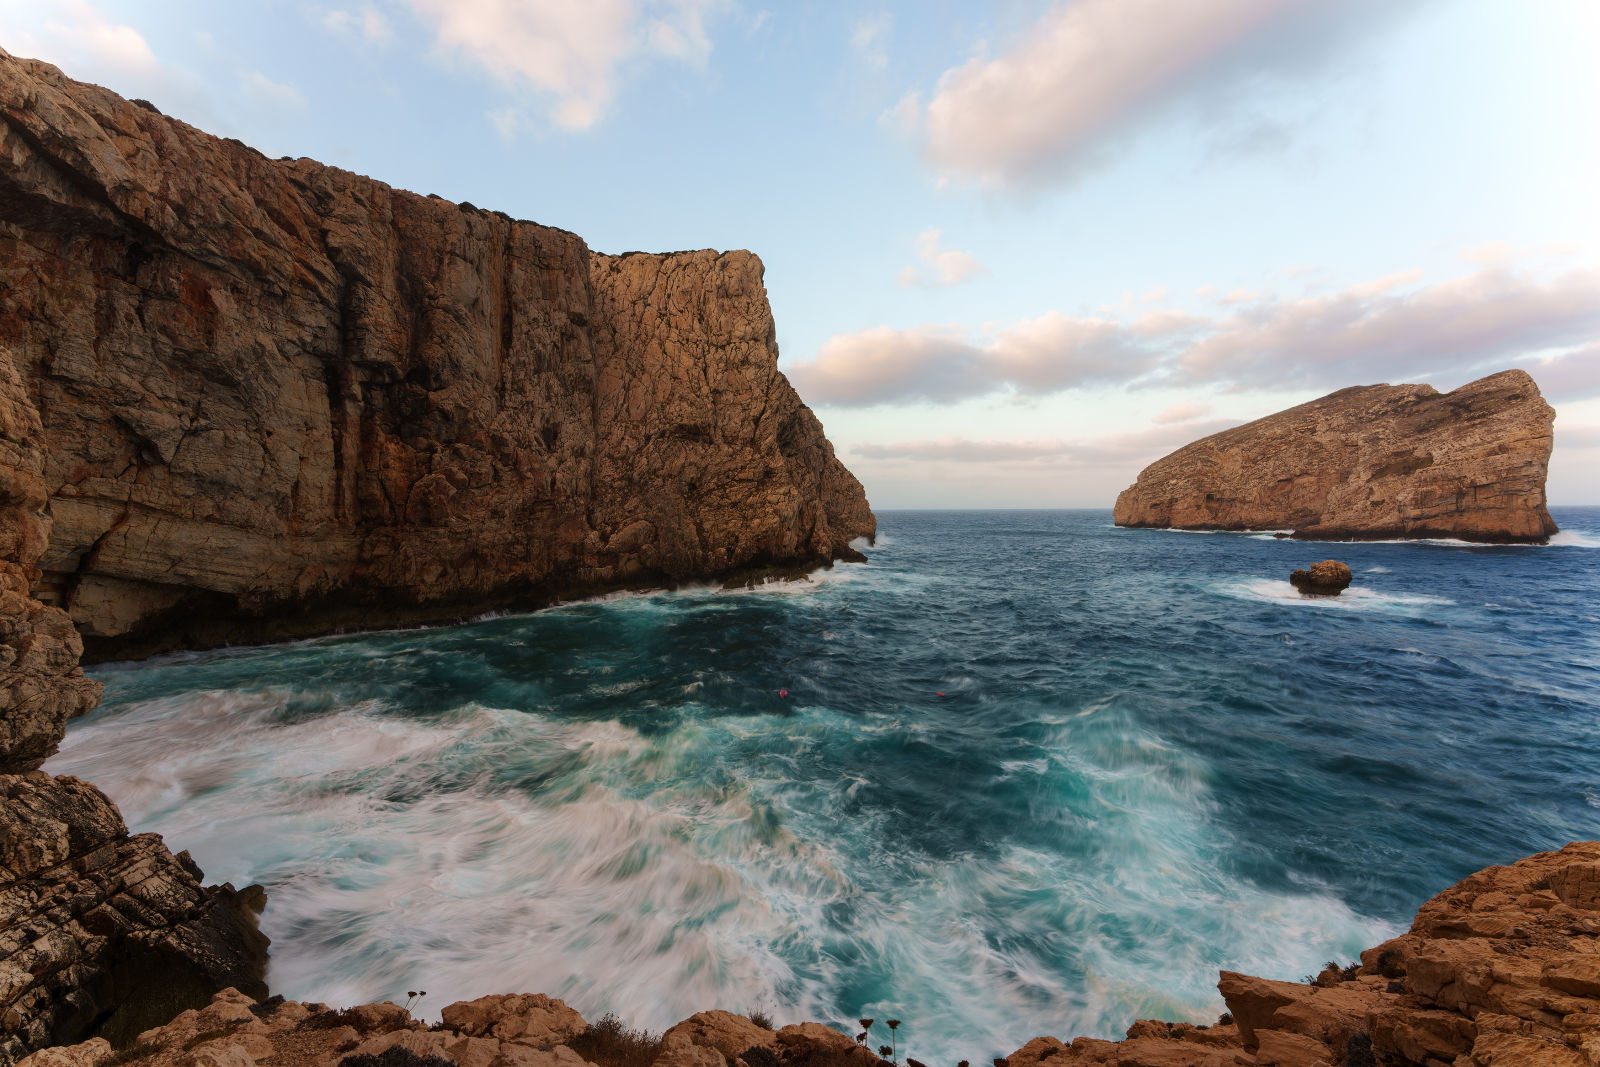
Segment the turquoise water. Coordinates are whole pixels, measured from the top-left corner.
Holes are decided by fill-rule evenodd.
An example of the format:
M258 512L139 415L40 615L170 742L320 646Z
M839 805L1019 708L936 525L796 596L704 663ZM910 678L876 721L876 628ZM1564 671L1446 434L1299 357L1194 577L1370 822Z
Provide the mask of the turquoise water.
M608 599L448 628L342 637L101 667L105 704L73 727L49 770L86 776L118 800L131 825L191 851L211 879L266 884L276 992L349 1004L428 989L423 1013L484 992L541 991L657 1029L708 1007L768 1011L780 1021L899 1017L912 1056L987 1061L1039 1034L1117 1036L1135 1016L1208 1019L1222 1009L1213 987L1219 966L1293 979L1402 930L1421 901L1476 868L1594 835L1600 824L1600 508L1557 511L1564 532L1551 547L1485 548L1443 543L1307 545L1248 535L1115 530L1105 512L886 513L871 561L755 592L692 591ZM1289 569L1331 555L1351 563L1357 583L1339 600L1301 599L1286 582Z

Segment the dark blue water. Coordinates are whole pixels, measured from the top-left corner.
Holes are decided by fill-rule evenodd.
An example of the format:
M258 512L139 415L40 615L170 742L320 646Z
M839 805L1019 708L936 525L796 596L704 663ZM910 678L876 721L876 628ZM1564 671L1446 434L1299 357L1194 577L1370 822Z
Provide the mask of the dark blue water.
M348 1003L429 988L428 1008L491 991L544 991L657 1028L704 1008L767 1009L781 1021L899 1016L912 1054L984 1060L1041 1033L1116 1035L1136 1016L1209 1018L1219 966L1293 979L1400 931L1424 899L1474 869L1598 834L1600 816L1600 509L1567 509L1555 546L1490 548L1438 543L1309 545L1262 536L1115 530L1104 512L887 513L869 565L837 567L814 582L734 595L708 590L604 600L451 628L346 637L100 668L107 700L71 734L51 770L87 776L117 798L132 824L191 850L211 878L267 885L275 988L292 996ZM1286 582L1290 569L1332 555L1353 567L1356 586L1337 600L1300 598Z

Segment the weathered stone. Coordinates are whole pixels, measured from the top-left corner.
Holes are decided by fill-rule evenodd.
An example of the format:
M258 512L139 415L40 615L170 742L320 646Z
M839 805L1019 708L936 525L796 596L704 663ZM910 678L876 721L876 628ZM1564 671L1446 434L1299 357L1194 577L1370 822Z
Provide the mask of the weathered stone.
M729 1060L735 1059L745 1050L758 1045L765 1046L774 1044L777 1036L774 1031L761 1027L746 1017L722 1010L711 1010L697 1013L673 1026L663 1034L663 1043L669 1045L682 1041L715 1049Z
M93 1038L88 1041L75 1045L47 1048L31 1054L20 1061L20 1067L99 1067L115 1054L111 1046L104 1038Z
M472 1001L453 1003L442 1010L442 1018L445 1025L466 1035L484 1037L546 1049L566 1043L584 1032L587 1026L581 1015L560 1000L540 994L515 994L482 997Z
M583 593L827 564L876 531L865 497L781 372L760 260L749 252L599 255L571 233L410 193L309 160L273 161L32 61L0 55L0 344L44 419L27 439L43 458L42 482L23 489L55 516L41 580L77 623L91 659L461 616Z
M188 1008L206 1006L216 991L233 985L253 995L265 995L266 940L231 886L202 887L200 872L186 855L173 856L155 834L129 835L113 804L85 781L36 773L0 776L0 931L30 931L26 939L0 938L0 976L8 1009L0 1021L0 1060L11 1060L50 1044L72 1044L97 1033L120 1043ZM219 1027L254 1017L235 1000L225 999L206 1008L208 1024Z
M1337 595L1351 584L1352 576L1350 568L1344 563L1333 560L1324 560L1312 564L1307 568L1293 570L1290 580L1294 587L1304 593L1316 595Z
M1292 529L1296 537L1319 540L1446 537L1485 542L1545 542L1557 529L1546 508L1545 480L1553 442L1553 412L1527 373L1512 369L1441 394L1428 385L1383 385L1351 388L1197 441L1148 466L1116 502L1113 521L1122 526L1200 529Z

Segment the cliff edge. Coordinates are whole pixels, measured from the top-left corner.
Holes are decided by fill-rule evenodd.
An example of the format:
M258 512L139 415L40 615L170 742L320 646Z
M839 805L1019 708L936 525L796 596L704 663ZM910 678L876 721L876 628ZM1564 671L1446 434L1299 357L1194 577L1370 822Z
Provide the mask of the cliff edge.
M1544 543L1557 529L1546 508L1545 482L1553 441L1554 413L1527 372L1510 369L1442 394L1426 385L1352 387L1192 443L1145 468L1115 503L1114 520L1119 526L1227 530L1293 530L1295 537L1313 540L1356 540L1445 537L1479 542Z
M71 615L91 660L448 618L586 593L817 565L854 554L849 542L876 533L865 495L780 371L760 259L748 252L600 255L568 232L405 191L306 159L274 161L35 61L0 55L0 340L41 417L42 481L54 527L34 592Z

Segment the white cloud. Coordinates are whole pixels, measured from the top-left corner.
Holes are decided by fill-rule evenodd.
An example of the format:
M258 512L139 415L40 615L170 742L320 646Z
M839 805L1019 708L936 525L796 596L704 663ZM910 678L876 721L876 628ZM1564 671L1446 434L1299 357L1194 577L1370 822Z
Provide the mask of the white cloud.
M701 68L713 50L707 22L725 0L586 0L582 4L558 0L407 0L431 28L442 51L467 57L516 94L530 93L540 99L554 124L573 131L589 128L604 118L618 89L625 63L640 56L655 55Z
M993 186L1022 184L1071 173L1102 158L1120 136L1178 102L1207 100L1250 82L1258 95L1260 77L1297 78L1342 38L1369 28L1372 21L1410 5L1398 0L1079 0L1054 3L1016 47L992 59L980 56L945 72L926 108L926 159L946 176ZM1205 108L1235 141L1240 127L1256 130L1263 122L1242 106Z
M339 9L331 10L323 15L321 22L328 30L348 36L359 37L373 44L386 44L393 38L393 30L387 18L371 4L365 4L359 10Z
M1069 316L1054 312L1006 326L974 331L959 324L903 330L879 327L829 339L814 360L793 365L788 372L803 395L815 403L855 406L902 402L948 403L999 393L1036 397L1092 385L1216 385L1238 390L1298 390L1442 378L1446 387L1514 365L1528 369L1553 401L1600 395L1600 270L1577 270L1541 277L1493 267L1426 286L1413 271L1297 299L1259 297L1211 318L1157 308L1130 318Z
M42 9L31 5L24 11L22 5L0 9L0 32L9 51L55 64L78 77L109 74L113 79L147 81L160 73L160 65L146 40L133 26L117 22L85 0L63 0Z
M1153 460L1187 443L1238 424L1237 420L1222 419L1170 428L1159 427L1135 433L1107 436L1092 441L1050 440L978 440L955 437L887 443L866 443L854 446L850 451L866 460L888 461L976 463L1061 467L1108 465L1121 466Z
M1175 402L1153 417L1152 422L1161 425L1166 425L1191 422L1209 413L1212 409L1210 405L1193 402Z
M892 28L892 16L885 11L860 17L852 26L850 40L851 47L868 66L880 71L887 68L888 60L886 47Z
M249 70L239 72L239 79L247 94L262 102L281 109L296 110L304 110L307 106L307 102L303 94L292 84L274 82L259 71Z
M919 235L913 244L919 260L929 271L922 271L915 267L907 267L897 276L901 287L939 287L955 285L986 272L986 268L970 252L941 249L941 233L940 229L931 229Z

